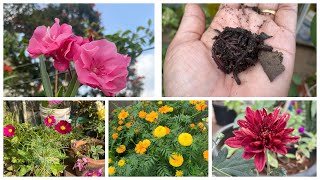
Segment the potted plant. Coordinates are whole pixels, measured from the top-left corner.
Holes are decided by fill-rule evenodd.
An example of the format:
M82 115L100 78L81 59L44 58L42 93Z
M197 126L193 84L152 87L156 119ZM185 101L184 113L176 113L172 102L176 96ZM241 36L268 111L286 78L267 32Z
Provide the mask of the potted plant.
M57 123L58 122L61 120L66 120L71 123L70 115L71 109L71 107L70 102L66 101L58 100L50 100L48 101L44 101L40 103L40 108L39 106L41 119L44 119L48 117L49 116L54 116L54 117Z

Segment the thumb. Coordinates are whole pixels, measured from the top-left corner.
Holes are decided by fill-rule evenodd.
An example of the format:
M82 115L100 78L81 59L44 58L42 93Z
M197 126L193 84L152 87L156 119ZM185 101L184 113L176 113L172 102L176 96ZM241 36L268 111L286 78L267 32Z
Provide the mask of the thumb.
M187 4L185 7L185 11L178 30L174 39L174 40L179 42L180 43L188 41L196 40L200 40L201 37L205 30L205 16L202 10L199 5L193 4Z

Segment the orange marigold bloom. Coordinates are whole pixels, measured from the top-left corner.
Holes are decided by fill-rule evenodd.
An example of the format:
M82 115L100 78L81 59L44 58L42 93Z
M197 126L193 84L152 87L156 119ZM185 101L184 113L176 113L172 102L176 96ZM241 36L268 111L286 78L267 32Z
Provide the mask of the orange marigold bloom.
M173 108L166 105L165 105L161 107L160 107L158 111L163 114L165 114L169 112L172 112L173 110Z
M143 119L144 118L146 117L147 113L144 111L140 111L139 113L139 117Z
M121 131L123 128L123 126L120 126L116 129L119 131Z
M196 110L199 111L204 111L207 107L207 105L206 104L198 103L200 104L196 104Z
M126 127L129 128L132 126L132 122L131 121L126 123Z
M122 125L123 123L123 121L121 120L117 122L119 123L117 124Z
M169 134L170 133L170 129L166 126L165 125L166 130L166 134Z
M120 110L122 111L118 114L118 119L121 120L123 120L129 116L129 113L123 109L124 110Z
M190 128L194 128L195 126L195 124L193 122L191 125L190 123Z
M113 133L112 136L113 139L117 139L118 137L118 133Z
M147 114L145 119L149 122L152 122L150 123L154 122L154 120L158 118L158 113L154 111L150 112L149 114Z
M203 153L203 157L207 162L208 160L208 150L205 150Z
M135 150L137 154L144 154L146 151L145 144L144 146L143 142L140 141L138 144L136 144Z
M126 146L124 145L120 145L117 149L116 147L116 152L119 153L124 153L126 150Z

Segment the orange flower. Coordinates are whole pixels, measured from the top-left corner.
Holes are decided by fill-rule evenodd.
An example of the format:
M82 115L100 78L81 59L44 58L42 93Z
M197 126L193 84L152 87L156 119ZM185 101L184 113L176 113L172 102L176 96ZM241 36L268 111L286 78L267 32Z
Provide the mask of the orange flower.
M117 124L122 125L123 123L123 121L121 120L117 122L119 123Z
M208 150L205 150L203 153L203 157L207 162L208 160Z
M142 141L141 141L137 144L136 145L135 150L137 154L144 154L146 151L145 145L144 145Z
M126 127L129 128L132 126L132 122L131 121L126 123Z
M134 131L137 135L139 133L139 129L135 129Z
M116 129L119 131L121 131L123 128L123 126L120 126Z
M118 119L121 120L123 120L129 116L129 113L123 109L124 110L120 110L122 111L118 114Z
M113 139L117 139L118 137L118 133L113 133L112 136Z
M163 114L165 114L169 112L172 112L173 110L173 108L166 105L165 105L161 107L160 107L158 111Z
M169 134L170 133L170 129L166 126L165 125L166 130L166 134Z
M194 128L195 126L195 124L193 122L191 125L190 123L190 128Z
M151 112L148 114L147 114L145 119L149 122L152 122L150 123L154 122L154 120L158 118L158 113L153 111Z
M207 105L206 104L198 103L200 104L196 104L196 110L199 111L204 111L207 107Z
M143 119L144 118L146 117L147 113L144 111L140 111L139 113L139 117Z

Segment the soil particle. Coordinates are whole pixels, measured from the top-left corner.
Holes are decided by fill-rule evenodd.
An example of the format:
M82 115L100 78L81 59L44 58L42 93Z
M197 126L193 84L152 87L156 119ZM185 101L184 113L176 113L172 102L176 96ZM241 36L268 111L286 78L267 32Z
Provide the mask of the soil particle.
M268 77L271 82L279 75L285 70L285 67L282 63L283 60L283 56L281 52L276 51L272 52L268 51L260 51L258 55L259 62L260 62L262 66L264 71L267 75Z

